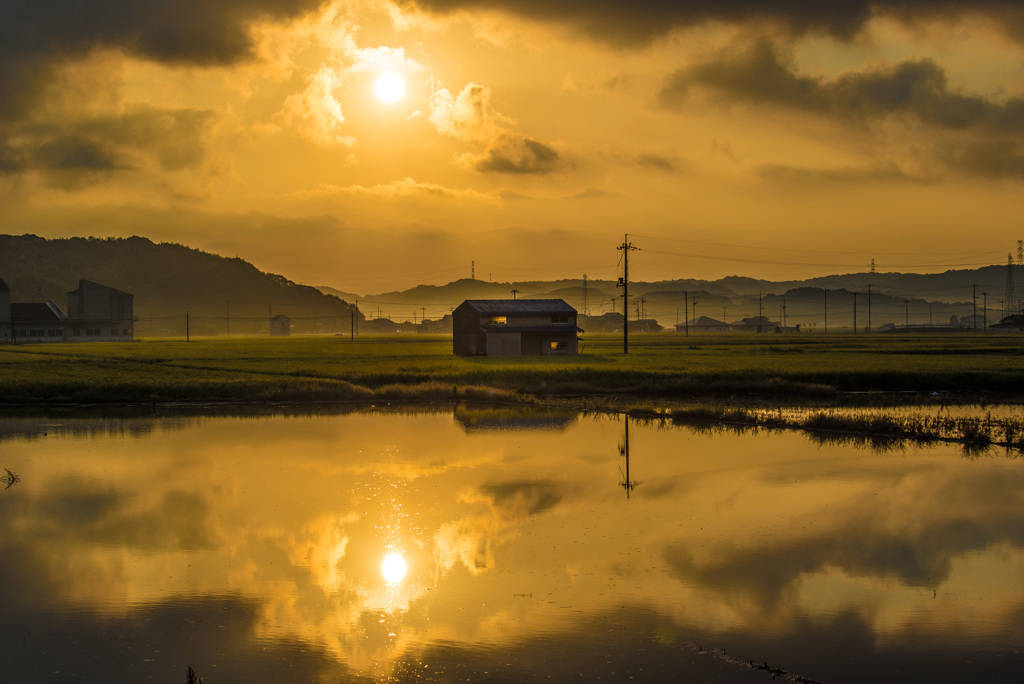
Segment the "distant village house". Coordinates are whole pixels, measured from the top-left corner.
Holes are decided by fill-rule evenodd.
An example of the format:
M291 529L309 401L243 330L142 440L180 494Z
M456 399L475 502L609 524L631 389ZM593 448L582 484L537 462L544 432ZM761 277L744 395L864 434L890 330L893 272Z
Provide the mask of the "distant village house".
M693 333L726 333L731 332L732 328L729 324L706 316L700 316L687 322L675 324L675 329L678 332Z
M52 300L42 303L12 302L10 287L0 278L0 341L7 343L77 341L129 341L134 339L133 295L86 280L80 280L78 289L67 293L67 314Z
M453 350L456 355L522 356L576 355L578 351L577 335L583 331L577 327L577 311L561 299L523 299L519 300L466 300L453 311Z
M287 315L279 314L272 317L270 321L270 336L291 336L291 320Z

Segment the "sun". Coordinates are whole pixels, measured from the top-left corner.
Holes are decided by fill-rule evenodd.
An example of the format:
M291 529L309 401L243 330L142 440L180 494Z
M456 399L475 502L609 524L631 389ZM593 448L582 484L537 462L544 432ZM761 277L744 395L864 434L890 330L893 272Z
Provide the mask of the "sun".
M405 94L406 90L406 85L404 79L399 75L393 72L387 72L380 75L376 80L374 86L374 90L379 100L386 103L394 103L401 99Z
M401 582L407 571L407 565L403 557L400 554L394 553L387 556L382 563L381 571L385 579L388 583L395 584Z

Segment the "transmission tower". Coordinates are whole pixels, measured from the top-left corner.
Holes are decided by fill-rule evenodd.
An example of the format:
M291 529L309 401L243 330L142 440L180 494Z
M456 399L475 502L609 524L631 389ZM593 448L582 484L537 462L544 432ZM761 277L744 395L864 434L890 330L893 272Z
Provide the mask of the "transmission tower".
M876 264L874 259L871 259L870 268L870 273L874 274L875 272L876 274Z
M580 313L585 316L590 316L589 306L589 302L588 279L587 274L583 274L582 295Z
M1017 240L1017 261L1018 265L1024 265L1024 240Z
M1006 280L1003 309L1002 313L1003 317L1017 314L1020 310L1020 305L1016 298L1015 293L1013 270L1014 264L1012 254L1008 253L1008 257L1006 273ZM1020 243L1018 249L1020 250Z

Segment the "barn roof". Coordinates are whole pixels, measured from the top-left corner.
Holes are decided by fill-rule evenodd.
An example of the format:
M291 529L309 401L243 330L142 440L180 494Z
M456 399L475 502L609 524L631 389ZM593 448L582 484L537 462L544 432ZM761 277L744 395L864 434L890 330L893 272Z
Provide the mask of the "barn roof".
M135 296L127 292L85 279L80 279L78 288L67 293L68 295L79 294L88 286L92 286L102 288L106 290L126 295Z
M505 299L501 300L466 300L462 305L468 305L481 314L493 315L540 314L576 315L576 310L562 299L518 299L512 300Z
M62 319L55 310L56 306L49 303L11 303L12 316L19 322L60 322Z

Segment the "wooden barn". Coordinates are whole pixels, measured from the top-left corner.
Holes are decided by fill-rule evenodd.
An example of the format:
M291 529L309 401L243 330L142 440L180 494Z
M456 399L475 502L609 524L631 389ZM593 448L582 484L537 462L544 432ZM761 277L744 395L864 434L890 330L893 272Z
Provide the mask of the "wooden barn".
M578 351L577 335L583 331L577 327L577 311L561 299L522 299L518 300L466 300L453 311L453 350L456 355L522 356L576 355Z

